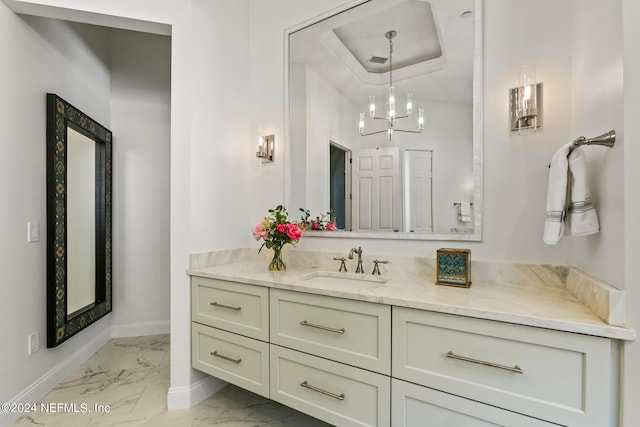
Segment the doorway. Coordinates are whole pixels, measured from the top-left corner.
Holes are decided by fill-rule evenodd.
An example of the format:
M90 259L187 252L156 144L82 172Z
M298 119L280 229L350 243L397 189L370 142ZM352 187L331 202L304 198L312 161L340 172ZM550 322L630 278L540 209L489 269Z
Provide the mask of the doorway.
M351 231L351 191L350 187L351 175L351 151L330 140L329 148L330 159L329 182L330 190L329 194L330 200L329 206L331 211L335 214L336 219L336 223L338 230Z

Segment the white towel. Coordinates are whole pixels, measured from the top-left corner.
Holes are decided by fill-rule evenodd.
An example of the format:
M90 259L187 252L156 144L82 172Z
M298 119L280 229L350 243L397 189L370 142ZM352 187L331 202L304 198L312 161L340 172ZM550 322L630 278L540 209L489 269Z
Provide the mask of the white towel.
M569 157L569 169L571 173L570 200L567 219L567 229L569 235L580 236L595 234L599 231L599 223L597 214L590 197L590 192L587 183L586 163L583 148L579 147L572 151Z
M550 169L547 198L546 215L543 238L545 243L555 245L560 241L565 233L565 221L568 209L571 217L567 225L566 235L586 235L595 233L599 231L599 226L596 213L591 202L590 195L586 183L586 165L583 150L579 147L571 150L572 143L568 143L558 149L552 158ZM566 200L572 200L569 205Z
M461 202L459 205L459 221L465 223L470 223L471 221L471 203L469 202Z

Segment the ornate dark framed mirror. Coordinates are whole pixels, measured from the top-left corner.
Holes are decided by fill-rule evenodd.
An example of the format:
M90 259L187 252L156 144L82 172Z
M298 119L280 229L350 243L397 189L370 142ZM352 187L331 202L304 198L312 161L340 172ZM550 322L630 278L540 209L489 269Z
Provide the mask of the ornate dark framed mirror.
M47 348L55 347L106 315L112 311L112 132L57 95L47 93L47 130L46 134L47 196Z

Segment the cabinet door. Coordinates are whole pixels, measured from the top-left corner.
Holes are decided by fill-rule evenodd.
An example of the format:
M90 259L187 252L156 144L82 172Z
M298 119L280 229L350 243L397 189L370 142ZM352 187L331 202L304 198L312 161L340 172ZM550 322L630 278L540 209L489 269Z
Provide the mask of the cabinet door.
M502 426L509 427L513 426L522 427L544 427L559 426L541 420L529 417L432 389L394 379L392 379L392 426L397 427L490 427Z

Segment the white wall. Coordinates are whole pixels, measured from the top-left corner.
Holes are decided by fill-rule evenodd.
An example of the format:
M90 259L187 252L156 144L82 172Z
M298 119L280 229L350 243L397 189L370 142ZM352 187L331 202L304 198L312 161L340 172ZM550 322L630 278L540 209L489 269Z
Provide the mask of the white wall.
M307 66L306 71L306 128L306 139L297 141L306 147L304 158L300 159L291 158L294 163L302 161L306 163L306 179L301 179L306 185L306 197L302 200L292 198L290 209L295 219L299 218L299 208L304 208L310 210L313 218L329 211L329 141L333 142L349 149L354 149L357 142L357 123L358 111L355 106L334 87L326 82L316 71Z
M30 17L20 18L0 2L0 52L2 64L0 68L0 125L4 135L0 138L3 154L0 158L1 195L3 207L0 211L0 276L2 280L2 296L0 300L0 321L5 330L0 358L0 401L9 401L46 373L78 352L87 344L101 337L107 338L111 320L109 315L55 349L46 349L46 207L45 150L46 122L46 92L56 93L105 126L110 127L109 90L109 74L105 61L107 50L104 33L87 32L82 28L54 21ZM41 350L31 356L27 356L27 335L39 331ZM27 221L39 222L40 242L27 243Z
M589 185L600 222L601 232L594 235L570 240L571 264L580 266L620 288L624 287L624 249L622 243L624 239L624 192L620 190L623 180L625 149L623 125L623 47L622 0L573 0L572 29L572 97L571 120L572 137L584 136L592 137L614 129L618 134L615 148L589 147L585 149L589 178Z
M169 37L122 30L109 30L109 63L111 75L111 129L114 134L113 169L113 264L114 278L112 322L115 336L153 333L166 333L169 327L170 263L170 220L169 216L170 202L169 192L170 178L170 79L171 41Z
M640 168L637 163L640 158L640 119L640 48L638 41L640 37L640 28L637 24L640 20L640 3L635 0L623 0L624 68L624 126L622 132L625 140L631 142L624 146L625 155L623 164L624 168L624 269L625 290L627 299L627 323L638 331L640 327L640 282L638 278L638 261L640 257L640 224L637 219L640 208ZM625 343L623 354L623 427L635 427L640 419L640 406L637 402L640 395L640 341Z

